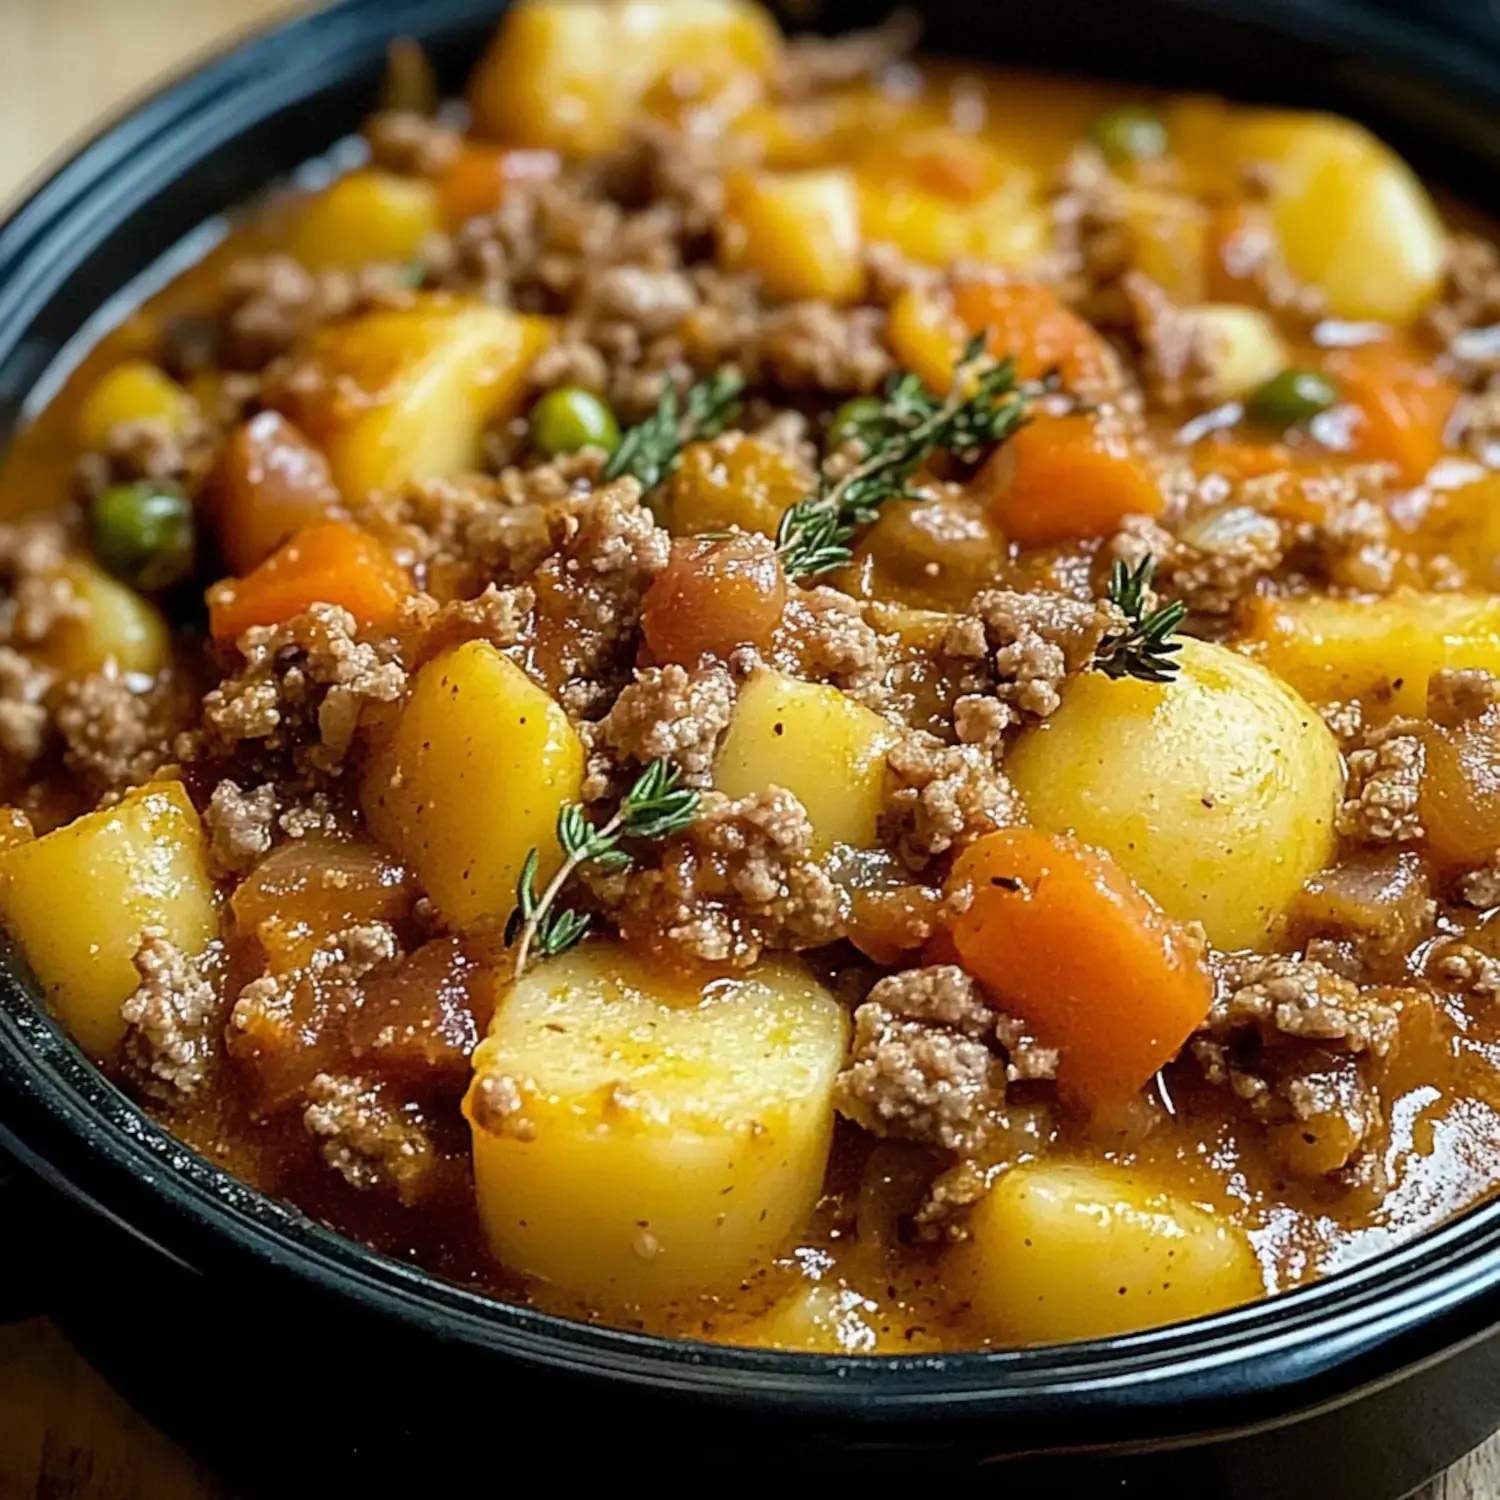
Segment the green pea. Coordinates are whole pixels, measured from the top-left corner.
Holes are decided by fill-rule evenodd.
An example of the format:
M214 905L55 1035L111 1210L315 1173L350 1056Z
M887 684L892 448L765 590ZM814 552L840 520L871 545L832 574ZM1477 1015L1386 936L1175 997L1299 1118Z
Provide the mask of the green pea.
M1283 430L1302 425L1338 403L1340 396L1337 386L1321 372L1304 368L1289 368L1270 378L1252 392L1247 401L1247 411L1252 419L1267 426Z
M106 570L133 587L148 592L163 590L191 575L194 567L196 542L193 507L185 496L146 481L112 485L92 501L89 516L93 552Z
M826 441L827 451L834 452L852 440L863 440L872 427L884 419L885 405L876 397L859 397L847 401L834 412L830 421Z
M551 390L537 402L531 413L531 432L535 447L549 456L567 455L590 445L612 452L620 441L620 431L616 417L606 402L592 392L575 386Z
M1118 166L1140 161L1155 160L1165 155L1168 147L1168 130L1161 116L1152 109L1138 105L1124 105L1108 111L1096 118L1090 130L1090 137L1112 165Z

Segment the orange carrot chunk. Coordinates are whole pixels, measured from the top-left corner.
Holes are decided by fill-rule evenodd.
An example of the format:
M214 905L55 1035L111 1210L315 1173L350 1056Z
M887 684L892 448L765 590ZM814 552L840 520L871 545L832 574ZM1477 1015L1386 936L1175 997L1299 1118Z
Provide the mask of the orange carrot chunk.
M1360 412L1356 436L1357 454L1363 459L1393 463L1406 484L1419 484L1444 452L1444 433L1460 398L1457 384L1427 363L1389 343L1375 343L1333 353L1327 360L1328 371L1337 379L1345 399Z
M985 499L1006 538L1026 547L1112 534L1129 514L1159 515L1164 498L1144 459L1114 423L1083 413L1042 419L1021 430L993 455L974 483L976 494Z
M305 526L245 578L221 581L209 591L210 629L215 640L233 639L254 626L279 624L318 602L345 607L363 625L392 617L410 590L406 575L380 544L364 532L347 523L334 521Z
M1118 1104L1141 1088L1180 1048L1206 1016L1213 992L1200 953L1181 927L1165 916L1109 856L1072 838L1012 827L981 838L960 857L950 878L949 891L971 890L973 900L952 925L951 935L962 965L998 997L1005 1009L1026 1018L1060 1054L1059 1086L1065 1095L1089 1107Z
M437 180L438 196L444 222L452 229L457 229L470 220L497 210L513 184L528 181L540 181L557 175L561 168L561 159L556 152L544 149L509 149L480 144L467 144L457 157L442 171Z

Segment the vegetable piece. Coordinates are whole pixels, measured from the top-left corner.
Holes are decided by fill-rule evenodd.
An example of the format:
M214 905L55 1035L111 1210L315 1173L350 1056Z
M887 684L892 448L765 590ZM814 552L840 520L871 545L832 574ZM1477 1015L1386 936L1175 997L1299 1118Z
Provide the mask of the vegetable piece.
M184 433L197 419L197 405L187 391L158 367L143 361L126 361L108 372L89 393L77 415L77 439L80 450L105 450L113 430L122 425L147 422L159 425L173 435Z
M492 213L500 207L514 184L548 180L561 172L561 157L553 151L532 149L513 150L469 142L437 178L437 192L442 219L450 230L456 230L472 219Z
M692 385L681 398L672 384L665 385L654 413L624 433L604 469L605 480L629 476L636 478L644 491L652 490L674 472L686 447L694 440L719 436L736 412L745 381L737 372L728 369Z
M237 576L251 572L295 532L308 525L326 519L341 503L326 459L291 422L275 411L262 411L240 426L227 446L213 485L213 515L224 560Z
M1112 535L1127 514L1158 515L1165 501L1146 460L1116 423L1088 412L1052 418L1044 418L1020 430L987 464L976 485L1006 537L1024 546L1044 545L1081 537Z
M947 885L950 892L972 892L967 909L954 919L949 933L962 965L1060 1050L1059 1087L1066 1095L1093 1108L1129 1099L1176 1052L1204 1019L1212 998L1212 985L1195 942L1138 889L1111 856L1074 839L1033 828L1007 828L979 839L958 858Z
M1087 673L1070 682L1058 711L1019 739L1005 764L1037 828L1073 835L1110 852L1133 879L1174 919L1202 922L1211 942L1221 949L1260 948L1308 876L1332 860L1335 844L1333 822L1344 784L1338 749L1321 719L1295 691L1263 668L1220 646L1183 638L1179 673L1166 684Z
M643 600L641 625L647 646L657 661L696 665L705 655L726 658L739 646L769 647L783 615L788 595L787 580L773 548L759 538L731 536L719 542L705 539L675 545L670 563L652 583Z
M0 852L0 917L44 989L49 1004L82 1048L99 1058L112 1053L126 1031L120 1008L140 982L133 963L144 929L157 928L188 954L196 956L217 932L214 895L204 862L204 838L198 816L180 783L161 782L128 793L118 804L83 816L37 840Z
M1355 438L1359 457L1393 463L1407 484L1419 484L1443 454L1445 430L1457 407L1460 391L1455 381L1433 368L1429 360L1407 354L1392 344L1376 343L1330 353L1326 365L1339 382L1345 397L1361 414Z
M946 1257L944 1279L956 1295L966 1298L989 1332L1006 1343L1033 1344L1108 1337L1202 1316L1260 1298L1265 1285L1250 1242L1235 1225L1142 1178L1136 1170L1059 1162L1024 1165L1006 1173L972 1212L969 1238Z
M1213 213L1198 199L1179 192L1164 192L1133 185L1122 194L1123 231L1129 243L1129 264L1163 289L1174 304L1184 308L1202 304L1208 293L1208 277ZM1240 305L1232 302L1207 306Z
M820 1282L808 1285L777 1302L770 1311L737 1334L737 1341L757 1347L837 1355L878 1353L881 1343L881 1312L878 1304L850 1286Z
M816 851L823 854L837 844L873 848L883 797L886 756L899 736L887 721L830 686L810 683L762 668L742 688L713 772L715 788L734 799L781 786L802 801L813 824Z
M1304 368L1283 369L1266 380L1250 393L1246 413L1256 421L1280 430L1303 426L1316 416L1337 404L1340 398L1339 388L1324 373Z
M1237 399L1262 390L1276 377L1286 363L1287 350L1271 316L1260 309L1233 303L1202 303L1185 310L1200 343L1219 393L1226 399Z
M288 240L288 252L312 270L353 269L372 262L407 262L415 256L426 238L443 227L437 186L426 178L400 176L372 168L345 175L309 199L295 214Z
M471 80L469 98L478 132L514 144L549 147L577 156L605 152L622 145L649 89L670 73L693 77L703 95L737 79L759 80L769 74L780 53L780 37L768 13L750 0L525 0L508 11L498 33Z
M133 588L149 593L163 590L191 575L195 564L196 540L193 505L185 496L147 481L112 485L92 499L89 509L90 545L96 557L110 573Z
M976 591L995 582L1007 560L1005 541L983 502L970 494L942 493L933 498L885 506L855 552L854 566L868 582L869 592L882 600L899 600L923 606L948 605L961 608L971 600Z
M891 311L889 338L900 362L936 390L950 389L968 340L981 333L987 336L989 352L996 358L1011 358L1021 380L1036 381L1056 369L1064 387L1085 390L1102 380L1110 357L1097 332L1059 301L1055 293L1038 283L962 281L947 292L914 286L901 293Z
M1242 648L1316 705L1358 699L1374 712L1423 716L1429 679L1444 668L1479 668L1500 673L1500 598L1459 593L1429 593L1405 589L1373 603L1315 595L1281 598L1258 597L1251 604Z
M445 477L480 464L484 430L516 412L530 365L549 337L545 320L435 293L418 295L409 307L383 308L317 329L304 350L303 367L317 378L285 385L274 404L326 453L338 490L351 505L414 480Z
M734 528L775 536L785 512L807 495L813 480L804 465L783 448L744 432L727 432L710 441L689 444L682 452L680 463L663 490L660 503L670 529L677 535L693 536L726 532Z
M1500 844L1500 716L1493 708L1479 717L1448 726L1432 723L1423 728L1425 759L1418 811L1426 836L1426 847L1440 859L1474 867L1486 863Z
M853 174L840 168L798 173L734 172L726 180L726 208L720 231L720 256L728 267L756 272L769 295L789 300L823 299L840 305L859 299L865 284L859 194Z
M440 655L422 667L389 740L376 749L362 784L362 804L375 837L409 866L446 921L461 930L503 926L514 905L516 889L529 851L539 849L538 877L546 882L562 863L555 824L563 805L578 800L584 771L584 749L558 703L490 644L476 640Z
M1333 317L1405 324L1433 297L1441 281L1448 239L1434 205L1411 169L1385 145L1351 121L1327 115L1254 109L1234 114L1229 130L1229 153L1237 163L1254 164L1270 176L1270 221L1288 268L1300 280L1322 290ZM1220 155L1220 180L1226 166Z
M320 945L355 925L402 921L410 911L415 897L401 866L366 842L350 842L314 833L273 849L236 887L230 903L238 932L258 939L272 972L287 973L302 968Z
M860 438L862 432L882 419L882 404L877 397L856 397L845 402L834 412L829 420L825 441L825 451L831 454L836 452L847 443Z
M1118 106L1101 114L1090 127L1089 136L1111 165L1118 166L1160 159L1168 151L1169 137L1166 123L1158 112L1146 106L1136 104Z
M382 545L358 528L344 521L327 521L303 528L245 578L222 581L209 591L210 629L215 640L233 640L254 626L277 625L317 603L336 604L348 610L360 624L371 624L392 618L411 589L405 574Z
M590 944L531 969L502 1001L474 1059L475 1079L464 1108L472 1127L477 1204L494 1254L505 1266L606 1304L662 1303L693 1292L731 1287L778 1251L806 1222L821 1192L833 1123L832 1090L848 1038L845 1011L799 963L779 961L700 987L646 968L617 945Z
M535 404L530 415L531 439L542 454L553 456L574 453L586 447L595 447L611 453L620 441L620 430L615 415L607 403L595 393L576 387L565 387L551 390Z
M112 660L120 672L154 675L167 665L171 655L171 636L166 620L153 604L137 592L84 560L71 560L58 573L82 606L82 614L61 617L43 641L39 654L45 662L65 678L79 679L100 671Z

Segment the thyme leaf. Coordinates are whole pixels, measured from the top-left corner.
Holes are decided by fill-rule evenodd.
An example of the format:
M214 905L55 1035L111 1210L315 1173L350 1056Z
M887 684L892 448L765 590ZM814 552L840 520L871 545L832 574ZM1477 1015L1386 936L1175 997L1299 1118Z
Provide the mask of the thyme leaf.
M1181 667L1174 657L1182 648L1182 640L1173 638L1188 612L1181 600L1150 611L1145 607L1156 564L1154 557L1148 555L1134 571L1118 560L1114 563L1108 587L1108 597L1126 617L1126 627L1106 635L1097 648L1091 666L1112 678L1134 677L1149 682L1169 682Z
M682 398L671 384L664 387L655 412L624 433L604 469L603 476L606 481L628 476L638 479L644 492L655 488L672 472L684 446L693 440L712 437L723 431L733 415L746 381L734 370L725 370L693 385Z

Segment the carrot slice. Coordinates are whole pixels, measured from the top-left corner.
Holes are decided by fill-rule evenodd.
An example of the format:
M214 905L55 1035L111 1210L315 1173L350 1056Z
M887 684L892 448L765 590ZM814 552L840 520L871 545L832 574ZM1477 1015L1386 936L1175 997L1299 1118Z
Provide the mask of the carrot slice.
M1405 483L1419 484L1443 454L1445 430L1461 395L1456 383L1426 362L1390 343L1374 343L1333 353L1326 362L1329 372L1339 381L1344 398L1361 413L1356 438L1358 456L1395 465Z
M1208 1013L1212 985L1198 950L1182 928L1165 916L1109 856L1072 838L1012 827L981 838L960 857L949 880L950 892L968 888L973 899L950 927L962 965L1060 1050L1059 1086L1067 1096L1091 1107L1118 1103L1140 1089L1180 1048Z
M1085 413L1039 420L1020 431L992 456L975 481L975 493L985 499L1007 539L1028 546L1113 534L1127 514L1158 515L1165 500L1144 459L1115 425Z
M410 588L406 575L379 543L353 525L334 521L304 527L245 578L222 581L209 591L210 629L215 640L233 639L254 626L278 624L317 603L337 604L348 610L363 625L393 617Z
M556 176L561 169L561 159L556 152L544 149L510 149L470 143L441 173L437 179L438 197L444 222L455 230L471 219L493 212L500 207L513 183L525 181L537 181Z

